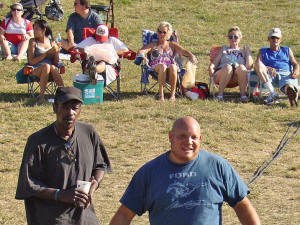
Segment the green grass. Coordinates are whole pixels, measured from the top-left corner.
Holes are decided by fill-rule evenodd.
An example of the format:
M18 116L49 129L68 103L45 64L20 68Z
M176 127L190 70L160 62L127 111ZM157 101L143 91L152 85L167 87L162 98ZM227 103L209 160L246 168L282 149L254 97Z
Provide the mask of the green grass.
M244 180L248 182L259 165L274 152L289 124L299 118L299 109L289 107L288 101L284 96L278 106L268 106L253 103L241 104L234 98L221 104L212 100L198 101L190 101L186 99L179 99L174 103L169 102L159 103L151 96L140 96L140 68L128 61L124 61L122 68L121 100L116 102L105 92L103 105L84 105L80 119L93 125L99 133L106 147L113 166L113 173L106 176L95 196L95 210L102 224L107 224L119 205L118 201L135 171L146 162L164 152L169 148L167 133L176 118L186 115L194 116L201 124L203 135L202 148L223 156L234 166ZM234 25L239 25L243 33L242 45L249 44L255 58L260 47L268 44L266 40L268 31L271 27L280 27L283 33L284 43L292 48L299 63L300 60L299 29L300 16L299 12L300 2L295 0L253 1L248 0L230 1L213 1L185 0L148 1L136 0L115 1L115 21L120 33L120 38L134 50L141 48L141 29L155 30L158 23L163 20L169 21L178 32L181 44L198 56L197 81L208 82L209 49L213 45L227 44L226 35L228 28ZM0 199L0 224L26 224L23 202L14 199L19 167L27 137L32 133L51 123L55 118L51 105L38 106L26 95L27 85L16 85L15 74L24 63L19 63L0 61L0 177L1 192ZM300 194L299 189L300 172L299 165L300 135L291 140L279 157L256 183L250 187L251 193L249 197L257 210L263 224L299 225ZM55 35L59 32L64 36L67 17L73 10L73 1L62 0L65 16L62 22L49 21ZM79 63L67 63L66 73L64 79L66 85L72 85L72 77L80 71ZM234 212L226 205L223 211L224 224L239 224ZM148 224L147 214L141 218L136 218L132 224L138 225ZM1 12L2 17L6 14L5 7ZM9 0L4 2L8 6L13 0ZM232 89L231 92L239 93L237 89ZM99 1L91 1L94 5ZM109 1L101 1L105 4Z

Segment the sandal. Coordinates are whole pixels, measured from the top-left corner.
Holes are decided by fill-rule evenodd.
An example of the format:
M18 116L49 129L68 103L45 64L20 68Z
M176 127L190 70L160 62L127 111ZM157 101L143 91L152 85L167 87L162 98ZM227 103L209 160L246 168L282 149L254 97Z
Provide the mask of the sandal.
M242 97L241 95L240 101L243 103L247 103L249 100L247 96L243 95Z
M288 88L287 86L287 95L289 100L292 107L295 106L297 107L297 99L296 101L297 94L295 90L293 89L295 88L293 88L289 86Z

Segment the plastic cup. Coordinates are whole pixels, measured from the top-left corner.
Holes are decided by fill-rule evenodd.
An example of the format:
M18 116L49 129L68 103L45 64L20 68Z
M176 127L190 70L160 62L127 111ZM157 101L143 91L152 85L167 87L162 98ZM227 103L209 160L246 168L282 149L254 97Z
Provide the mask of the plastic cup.
M87 181L77 180L77 189L87 194L89 193L90 185L91 187L91 182Z
M76 184L77 188L76 189L81 191L87 194L88 194L90 189L91 183L91 182L79 180L77 180L77 186ZM81 202L78 203L80 207L84 207L84 204Z

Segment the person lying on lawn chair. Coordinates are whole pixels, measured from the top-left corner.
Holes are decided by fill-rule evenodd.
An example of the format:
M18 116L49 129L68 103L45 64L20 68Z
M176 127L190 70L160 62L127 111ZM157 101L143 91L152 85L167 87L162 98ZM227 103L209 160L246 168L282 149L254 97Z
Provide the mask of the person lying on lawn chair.
M175 55L181 55L187 57L192 63L196 63L197 59L192 53L186 50L181 46L178 43L169 41L172 34L172 25L166 21L162 21L158 26L157 30L158 38L158 42L152 42L142 47L138 52L138 54L143 55L144 61L148 62L147 54L150 54L150 59L149 66L156 71L158 75L159 91L159 96L158 100L164 101L164 92L163 90L167 75L168 73L169 79L169 83L171 87L171 91L169 100L174 102L175 98L175 92L177 80L177 75L178 67L175 60Z
M272 28L269 32L268 39L270 47L261 48L258 54L257 59L255 63L255 70L263 84L264 87L268 90L270 94L265 100L265 104L270 104L278 102L278 95L274 89L273 84L278 85L281 91L287 95L289 99L291 106L297 106L298 90L299 65L295 58L291 49L287 46L280 46L282 39L282 34L280 28Z
M88 57L86 67L85 65L84 72L90 76L92 83L95 83L97 73L102 75L105 79L105 85L109 85L112 81L116 79L116 74L114 68L116 64L118 59L118 55L121 55L129 50L125 44L117 38L109 36L108 27L104 24L99 24L96 30L95 36L91 36L87 38L81 42L77 44L76 49L77 47L80 51L84 51Z

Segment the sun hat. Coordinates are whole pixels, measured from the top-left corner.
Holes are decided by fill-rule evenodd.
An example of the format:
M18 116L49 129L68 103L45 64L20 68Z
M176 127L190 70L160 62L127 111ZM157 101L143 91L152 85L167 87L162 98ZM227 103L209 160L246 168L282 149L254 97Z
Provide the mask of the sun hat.
M106 42L108 39L109 31L108 33L108 28L105 24L101 24L97 26L96 32L95 37L96 35L96 40L100 42L101 43Z

